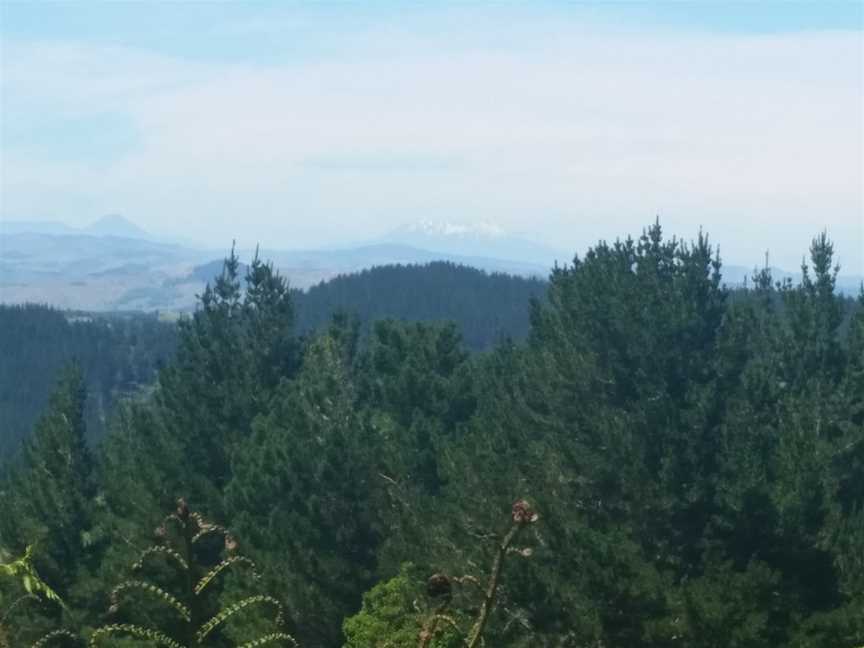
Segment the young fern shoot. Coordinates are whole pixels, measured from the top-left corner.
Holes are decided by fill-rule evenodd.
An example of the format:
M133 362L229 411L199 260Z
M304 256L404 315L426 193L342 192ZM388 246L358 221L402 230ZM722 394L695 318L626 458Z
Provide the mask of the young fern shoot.
M428 619L419 636L418 648L429 648L436 635L447 630L455 630L464 637L463 644L466 648L477 648L483 644L483 636L496 602L500 581L505 559L511 552L526 557L531 555L531 549L517 550L512 545L524 529L538 520L539 516L523 498L513 504L511 512L512 524L497 546L493 563L485 588L473 577L452 578L442 574L434 574L427 583L427 593L432 597L440 600L438 607ZM446 613L451 599L452 583L475 585L483 591L483 597L479 612L467 633L462 633L455 619Z

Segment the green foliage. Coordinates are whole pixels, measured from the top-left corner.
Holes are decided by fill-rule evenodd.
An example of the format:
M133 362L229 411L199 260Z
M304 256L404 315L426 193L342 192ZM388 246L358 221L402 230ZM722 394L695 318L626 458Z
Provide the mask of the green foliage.
M442 486L438 468L437 440L468 419L475 409L468 356L463 347L461 339L454 325L436 326L420 324L401 324L388 319L376 323L369 347L358 362L360 400L375 413L374 423L381 430L382 454L382 471L389 476L410 480L414 486L431 494L437 494Z
M801 285L775 284L768 269L756 271L750 289L726 290L718 255L702 234L692 243L666 239L657 223L636 239L601 243L552 273L544 299L531 306L531 329L526 342L504 342L489 352L469 354L455 325L385 321L372 324L341 315L314 333L298 337L294 319L311 328L283 278L256 258L243 277L233 253L193 316L179 324L177 354L149 393L116 409L105 441L91 452L83 443L87 417L80 381L65 382L0 486L0 543L18 556L33 541L41 548L33 564L70 609L26 612L34 629L60 619L88 636L105 622L100 615L115 573L145 548L165 506L181 493L246 539L245 553L261 567L266 591L292 609L291 634L308 646L417 646L425 629L428 641L480 641L497 648L649 647L861 646L864 635L864 294L856 304L835 294L834 251L826 235L816 237ZM418 312L452 292L461 317L487 331L497 293L482 280L465 287L477 306L474 315L452 282L462 273L443 267L427 274L382 272L334 283L327 309L363 303L362 313L405 315L390 308L410 293ZM171 588L182 565L163 547L147 553L148 579L133 578L117 595L134 595L135 609L120 608L114 626L135 625L178 636L193 613L194 591ZM236 609L218 642L264 641L273 628L249 611L271 612L264 598L244 608L231 593L245 575L243 560L208 553L209 614ZM511 559L489 605L483 569L501 555L500 512L527 491L542 505L543 523L513 538L512 552L533 549L530 560ZM438 573L454 585L452 600L432 601L422 577Z
M53 589L42 580L33 565L33 546L27 546L24 555L17 559L4 563L0 563L0 575L11 578L20 582L25 592L29 595L43 596L47 599L62 605L62 599Z
M25 444L20 460L11 468L0 486L0 507L5 513L0 519L0 547L12 553L24 552L27 545L36 544L40 549L29 562L46 582L72 607L79 603L73 590L77 581L87 571L93 548L84 541L93 527L91 503L96 494L92 456L85 443L85 405L87 398L83 377L77 367L72 366L64 373L51 399L48 407Z
M377 585L364 595L362 609L355 615L345 620L343 627L346 640L344 648L416 648L420 634L429 615L429 611L419 608L420 603L425 600L424 584L420 570L411 563L401 565L398 575ZM434 637L428 648L455 648L462 644L461 637L450 628Z
M272 268L256 257L248 268L243 289L238 274L239 261L233 251L213 286L208 285L201 299L201 306L190 320L181 320L177 353L174 362L160 373L156 401L165 436L180 443L179 451L186 471L205 477L208 483L178 484L176 488L209 504L218 496L215 490L224 487L231 478L231 453L250 434L252 419L266 409L280 381L294 373L298 360L298 347L292 334L293 310L287 281Z
M13 636L16 642L23 642L28 632L39 628L26 628L18 617L24 608L30 608L46 602L65 609L65 604L60 596L40 577L33 563L35 550L29 545L21 557L0 564L0 648L11 648ZM48 632L32 644L32 648L42 648L54 643L77 645L77 639L74 634L66 630L61 629ZM27 620L27 626L32 624Z
M510 529L497 543L492 567L484 582L470 575L459 577L438 573L429 576L421 593L419 571L412 563L402 564L398 576L378 585L363 596L363 607L358 614L346 620L343 626L347 642L344 648L376 648L417 646L421 648L474 648L484 644L484 636L498 598L504 563L512 553L527 558L533 553L530 549L516 547L513 543L524 529L538 520L538 516L525 500L517 500L512 507L512 519ZM468 601L480 598L478 612L469 612Z
M11 648L13 635L17 641L23 640L22 632L14 630L17 609L26 605L46 601L65 608L65 604L60 596L40 577L33 564L34 549L29 545L22 556L12 561L0 563L0 616L0 648ZM52 643L77 643L75 636L66 630L56 630L46 634L35 642L32 648L42 648ZM19 585L24 594L16 590L14 584ZM10 591L15 598L7 601ZM9 588L9 581L13 582L13 587Z
M281 575L271 588L284 594L298 615L308 620L299 636L304 643L338 641L338 626L326 620L341 617L351 611L360 594L371 585L378 535L370 493L373 476L370 469L372 447L366 424L354 410L354 396L343 353L336 340L327 336L316 339L304 353L304 366L294 381L284 383L272 400L270 412L255 419L251 441L234 459L234 476L226 491L227 509L240 533L251 540L267 572Z

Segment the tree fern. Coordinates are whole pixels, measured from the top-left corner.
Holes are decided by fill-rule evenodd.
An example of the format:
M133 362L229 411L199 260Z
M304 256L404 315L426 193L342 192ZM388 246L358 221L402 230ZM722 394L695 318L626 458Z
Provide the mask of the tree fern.
M442 601L438 609L427 621L419 636L418 648L427 648L437 633L445 629L459 630L457 622L446 613L451 594L452 582L463 585L468 584L481 587L483 591L483 598L478 612L470 628L464 635L464 648L477 648L484 645L483 637L497 599L501 575L506 557L512 553L526 557L531 555L531 549L519 550L513 544L523 529L537 521L539 517L526 500L519 499L513 504L511 514L511 526L496 548L493 564L485 588L473 577L452 578L442 575L433 576L428 583L429 593L435 595Z
M89 648L112 646L111 638L119 636L164 648L191 648L201 646L251 648L262 646L297 646L295 640L283 630L284 612L281 603L273 597L256 593L231 601L225 599L224 581L229 571L242 570L253 580L258 580L254 562L236 553L238 544L225 528L206 521L197 513L191 511L181 498L175 512L167 516L156 530L157 544L144 550L132 567L136 575L150 573L150 577L135 577L122 582L112 591L109 612L114 621L97 629L90 637ZM238 638L238 629L228 630L244 617L247 623L239 634L247 633L249 613L258 610L269 614L256 616L254 625L257 636Z

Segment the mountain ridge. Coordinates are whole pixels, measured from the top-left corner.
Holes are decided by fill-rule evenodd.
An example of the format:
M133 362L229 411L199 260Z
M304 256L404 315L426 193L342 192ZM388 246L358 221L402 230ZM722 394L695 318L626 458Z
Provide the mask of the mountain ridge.
M481 221L473 223L461 223L446 221L421 220L411 223L406 223L391 230L382 236L366 244L400 244L444 254L474 257L504 259L551 268L554 264L569 261L573 255L508 231L503 227L490 221Z
M148 240L153 238L151 234L128 219L119 214L107 214L81 230L85 233L97 236L114 236L124 238L135 238Z
M59 221L49 220L32 221L10 220L0 220L0 230L4 235L23 234L38 234L58 236L88 235L95 236L109 236L147 240L158 239L123 215L114 213L105 215L97 219L88 225L81 227L69 226Z
M45 303L60 307L99 311L124 310L188 310L194 308L196 296L217 273L223 254L153 238L140 238L133 235L148 234L125 217L114 215L100 219L87 228L77 229L49 221L24 223L13 221L0 222L0 303ZM566 265L572 257L564 254L548 261L551 249L513 236L493 225L470 226L422 222L399 229L391 238L349 247L301 250L261 249L260 258L272 262L295 288L305 289L337 276L388 265L419 265L443 261L491 272L517 276L546 278L555 262ZM723 282L733 288L742 286L753 273L752 267L723 265ZM837 289L848 295L857 296L863 277L851 275L839 275ZM775 268L774 279L800 281L800 274ZM251 260L254 250L239 250L243 261ZM414 231L414 245L404 240Z

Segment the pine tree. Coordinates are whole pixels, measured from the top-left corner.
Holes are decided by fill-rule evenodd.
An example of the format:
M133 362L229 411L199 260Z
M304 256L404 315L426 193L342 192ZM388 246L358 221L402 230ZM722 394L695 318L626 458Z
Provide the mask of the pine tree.
M218 510L221 489L231 480L231 457L236 448L250 435L252 419L268 410L270 400L281 380L289 378L299 364L299 347L292 333L293 310L288 282L256 255L243 282L239 276L239 260L233 249L215 283L206 287L198 309L190 320L181 321L177 354L174 361L160 373L155 403L158 410L157 423L164 425L164 435L177 442L186 472L206 477L206 481L171 485L174 492L184 492L201 502L205 510Z
M38 547L32 564L48 586L74 607L84 602L77 599L73 586L85 573L94 548L89 541L89 533L93 524L91 501L96 494L93 471L93 461L85 442L84 409L87 395L82 374L75 365L64 372L45 412L27 441L19 461L12 468L0 491L0 548L13 554L20 554L31 544ZM47 610L50 616L58 615L60 609Z
M298 636L304 643L332 645L339 637L339 620L353 608L372 581L378 537L377 516L373 507L371 459L374 449L367 426L355 410L353 386L344 362L345 352L332 337L323 336L313 340L304 354L304 364L295 380L284 382L275 395L270 412L255 419L252 438L236 455L233 478L226 491L227 509L239 533L250 539L256 550L255 555L267 572L280 575L270 588L283 593L296 613L300 629Z
M469 418L476 407L473 391L469 356L454 325L435 326L422 324L403 324L390 320L376 322L369 348L359 361L359 401L376 413L374 422L380 431L378 437L385 439L380 469L390 477L410 482L416 487L434 496L442 487L438 468L437 440L441 435L453 433L455 427Z

